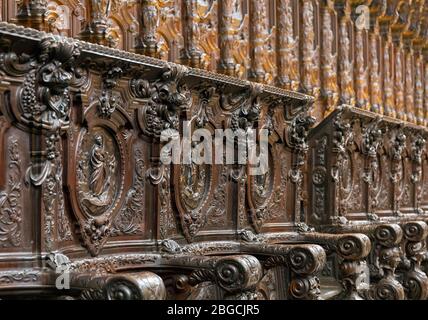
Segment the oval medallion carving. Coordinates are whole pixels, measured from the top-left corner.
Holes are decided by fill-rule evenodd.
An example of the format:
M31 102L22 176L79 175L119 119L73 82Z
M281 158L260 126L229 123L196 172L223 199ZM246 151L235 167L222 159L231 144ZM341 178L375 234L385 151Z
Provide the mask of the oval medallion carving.
M207 188L209 184L209 169L207 165L199 165L192 164L188 165L182 165L180 169L181 170L180 183L180 194L182 201L183 205L186 209L191 211L198 209L201 205L207 193Z
M97 127L84 136L79 146L80 154L77 166L78 182L77 186L79 201L82 210L88 215L93 216L97 216L101 215L110 209L117 197L118 189L121 185L120 170L120 159L118 159L119 150L115 138L103 128Z
M210 194L212 169L210 165L203 164L199 165L193 163L186 165L179 165L173 166L174 174L175 196L179 220L185 237L190 243L197 234L206 224L208 217L209 206L212 195Z

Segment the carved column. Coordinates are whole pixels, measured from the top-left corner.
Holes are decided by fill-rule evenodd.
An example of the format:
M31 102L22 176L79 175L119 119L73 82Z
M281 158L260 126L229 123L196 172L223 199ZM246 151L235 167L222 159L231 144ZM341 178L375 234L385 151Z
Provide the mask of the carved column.
M428 58L425 58L424 61L424 81L425 85L424 94L424 125L427 126L428 124Z
M381 114L383 114L383 109L381 91L381 84L379 64L379 37L376 31L372 31L369 36L370 40L369 50L370 54L370 66L369 70L370 74L370 83L371 111Z
M422 209L422 205L424 190L423 162L424 162L423 156L426 150L426 137L421 134L415 132L411 135L410 139L411 143L411 150L412 170L411 181L414 186L414 205L417 213L424 214L424 210Z
M351 55L351 43L349 31L350 16L349 15L349 7L341 1L336 2L336 9L338 13L339 55L338 62L339 60L339 75L340 97L340 103L353 106L355 103L355 98L353 74L353 63Z
M424 125L427 126L428 124L428 51L427 49L427 54L424 54L424 64L425 64L424 68L425 80L424 79L425 86L424 105Z
M407 118L406 120L410 122L415 123L416 122L414 92L415 94L414 81L414 74L413 65L414 61L413 56L413 49L409 46L405 51L405 102Z
M141 28L140 35L139 44L136 48L137 52L153 57L157 57L158 48L157 33L157 29L159 21L158 0L141 0L140 10L141 16Z
M395 42L394 48L395 54L394 53L395 59L395 69L394 67L395 73L394 82L395 102L395 106L397 118L401 120L407 120L407 115L405 111L404 88L404 81L403 77L404 71L404 57L402 44L400 40Z
M315 40L315 12L313 0L302 0L302 20L301 47L302 48L301 55L302 65L301 80L301 84L303 91L316 97L317 98L320 90L319 85L319 48Z
M87 11L88 13L85 27L79 35L79 37L83 40L95 43L112 47L117 47L119 40L116 35L112 33L108 21L112 13L117 11L121 5L121 1L101 0L86 0L87 4Z
M277 58L278 78L278 82L280 86L286 89L296 91L298 90L300 84L299 63L298 57L299 51L299 39L295 35L293 23L293 15L292 0L279 0L276 7L277 15Z
M384 41L383 56L383 62L384 68L383 72L384 104L384 109L385 115L392 117L396 117L394 102L393 80L391 72L391 54L392 50L391 49L392 45L389 38Z
M27 27L34 28L42 31L46 31L48 24L45 15L47 11L47 0L22 0L18 8L17 17L17 22Z
M428 231L428 225L424 222L420 221L418 222L410 222L403 225L403 232L405 241L404 245L407 261L406 260L403 282L406 292L407 299L414 300L426 300L428 297L428 277L421 269L421 262L424 260L427 253L426 242Z
M354 25L355 23L355 80L356 102L356 106L365 110L370 110L369 95L369 90L368 85L369 81L368 74L368 66L366 57L367 51L367 34L368 30L366 30L356 24L358 22L358 18L355 18Z
M242 0L220 0L219 3L220 7L219 14L219 38L220 56L219 71L228 75L241 78L246 76L246 70L248 66L248 35L246 31L248 27L248 21L242 10Z
M383 128L381 128L381 118L377 118L365 124L362 129L362 152L365 157L365 165L362 179L365 182L367 190L367 212L369 220L377 220L378 218L375 213L376 209L377 201L376 199L381 185L381 177L379 173L379 169L378 152L382 144L383 132Z
M150 191L155 195L153 204L157 219L157 231L156 233L159 238L166 236L166 230L172 224L174 227L174 214L172 207L171 181L172 177L171 172L172 167L171 164L164 164L161 159L162 156L161 151L165 142L160 139L162 134L168 139L175 139L179 138L180 120L183 114L190 109L192 102L191 92L185 84L184 79L188 74L189 71L187 67L180 65L166 64L160 74L158 80L150 82L145 79L136 78L131 81L131 90L134 96L144 100L143 106L138 111L138 124L144 135L152 139L150 146L150 150L151 162L146 175L147 179L150 184Z
M269 43L273 35L269 33L267 11L267 2L264 0L250 0L250 50L251 68L249 74L249 78L260 83L272 83L275 76L273 61L271 61Z
M424 125L424 93L423 76L424 72L423 65L423 57L420 51L415 51L415 65L414 63L415 70L415 111L416 121L418 125Z
M332 10L328 4L325 4L322 10L322 33L321 54L322 86L322 93L327 102L325 116L331 113L336 107L339 100L339 90L337 80L337 54L334 49L335 47L335 40L332 23Z
M183 63L193 67L206 69L210 66L212 57L208 56L213 52L206 52L209 50L203 50L204 43L205 41L205 46L213 46L216 50L216 40L217 36L216 27L217 23L214 18L215 11L217 10L217 3L214 1L209 2L198 0L183 0L183 10L182 14L184 33L184 48L181 54L181 59Z

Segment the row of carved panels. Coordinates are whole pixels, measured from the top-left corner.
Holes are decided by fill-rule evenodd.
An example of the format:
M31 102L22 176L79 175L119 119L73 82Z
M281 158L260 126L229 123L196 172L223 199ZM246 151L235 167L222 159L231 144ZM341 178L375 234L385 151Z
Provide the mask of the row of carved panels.
M4 185L2 193L2 224L5 246L20 249L20 241L12 242L9 238L20 235L24 231L29 243L34 236L33 228L22 229L23 221L35 222L42 230L42 244L33 244L45 251L55 250L63 242L80 239L92 255L98 254L109 237L127 235L135 239L163 238L182 234L190 242L201 230L222 230L230 234L251 224L258 232L266 222L274 223L277 230L288 227L299 218L301 167L306 147L305 136L313 120L305 114L305 101L288 99L264 92L264 87L248 83L246 88L233 91L233 87L205 80L196 86L187 81L188 68L178 65L166 64L160 74L146 69L131 68L128 63L108 63L109 59L80 58L79 46L67 40L47 36L42 39L38 47L29 48L33 56L27 54L28 47L23 47L22 42L4 40L5 50L1 55L1 86L2 138L9 153L3 162L4 174L9 177L11 185ZM191 120L193 129L204 128L213 136L216 129L246 130L250 128L265 128L270 134L269 169L264 176L252 177L247 175L248 166L162 165L159 161L161 144L159 140L162 130L180 130L185 120ZM31 218L22 216L22 203L33 208L26 211ZM297 152L297 164L293 152Z
M310 138L311 154L309 162L308 186L310 191L309 220L316 224L345 223L349 220L376 220L380 217L399 217L405 214L423 214L428 199L426 192L428 156L426 149L426 141L427 133L425 128L378 117L374 114L362 112L356 109L346 107L335 112L318 128L314 129Z
M148 55L213 71L305 92L319 98L313 114L320 120L341 103L351 104L365 109L421 124L426 124L428 70L426 60L419 49L426 43L427 15L424 1L372 1L364 10L356 11L360 2L348 1L283 0L273 1L258 1L236 0L210 1L144 0L139 3L115 1L108 7L109 0L87 1L86 7L79 2L49 2L47 11L48 26L38 28L132 51L136 50ZM19 22L27 26L38 27L25 16ZM5 21L14 21L14 14L10 12ZM414 38L415 51L407 48ZM10 1L2 1L6 7L11 7Z

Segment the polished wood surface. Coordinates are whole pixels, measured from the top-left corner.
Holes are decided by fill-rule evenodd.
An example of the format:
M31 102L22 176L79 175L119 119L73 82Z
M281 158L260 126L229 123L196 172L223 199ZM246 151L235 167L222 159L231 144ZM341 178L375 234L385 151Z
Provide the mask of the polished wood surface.
M427 257L428 191L427 125L428 113L428 1L280 0L151 0L129 1L114 0L64 1L25 0L19 1L0 1L0 227L0 298L39 297L54 299L359 299L425 300L428 296ZM163 130L182 133L187 120L192 133L202 128L212 137L217 129L268 131L268 172L251 176L249 162L228 164L162 164ZM59 290L58 279L69 279L70 290Z

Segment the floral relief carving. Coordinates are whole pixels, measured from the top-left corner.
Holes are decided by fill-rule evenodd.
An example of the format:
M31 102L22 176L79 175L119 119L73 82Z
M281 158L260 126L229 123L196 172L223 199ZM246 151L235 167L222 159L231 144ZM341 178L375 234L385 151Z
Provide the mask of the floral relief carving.
M22 194L21 173L21 156L19 151L18 140L12 137L8 139L8 150L7 152L8 166L7 174L8 176L5 189L0 190L0 246L5 247L17 247L21 245L22 239L22 233L21 229L22 225L22 213L21 198Z

